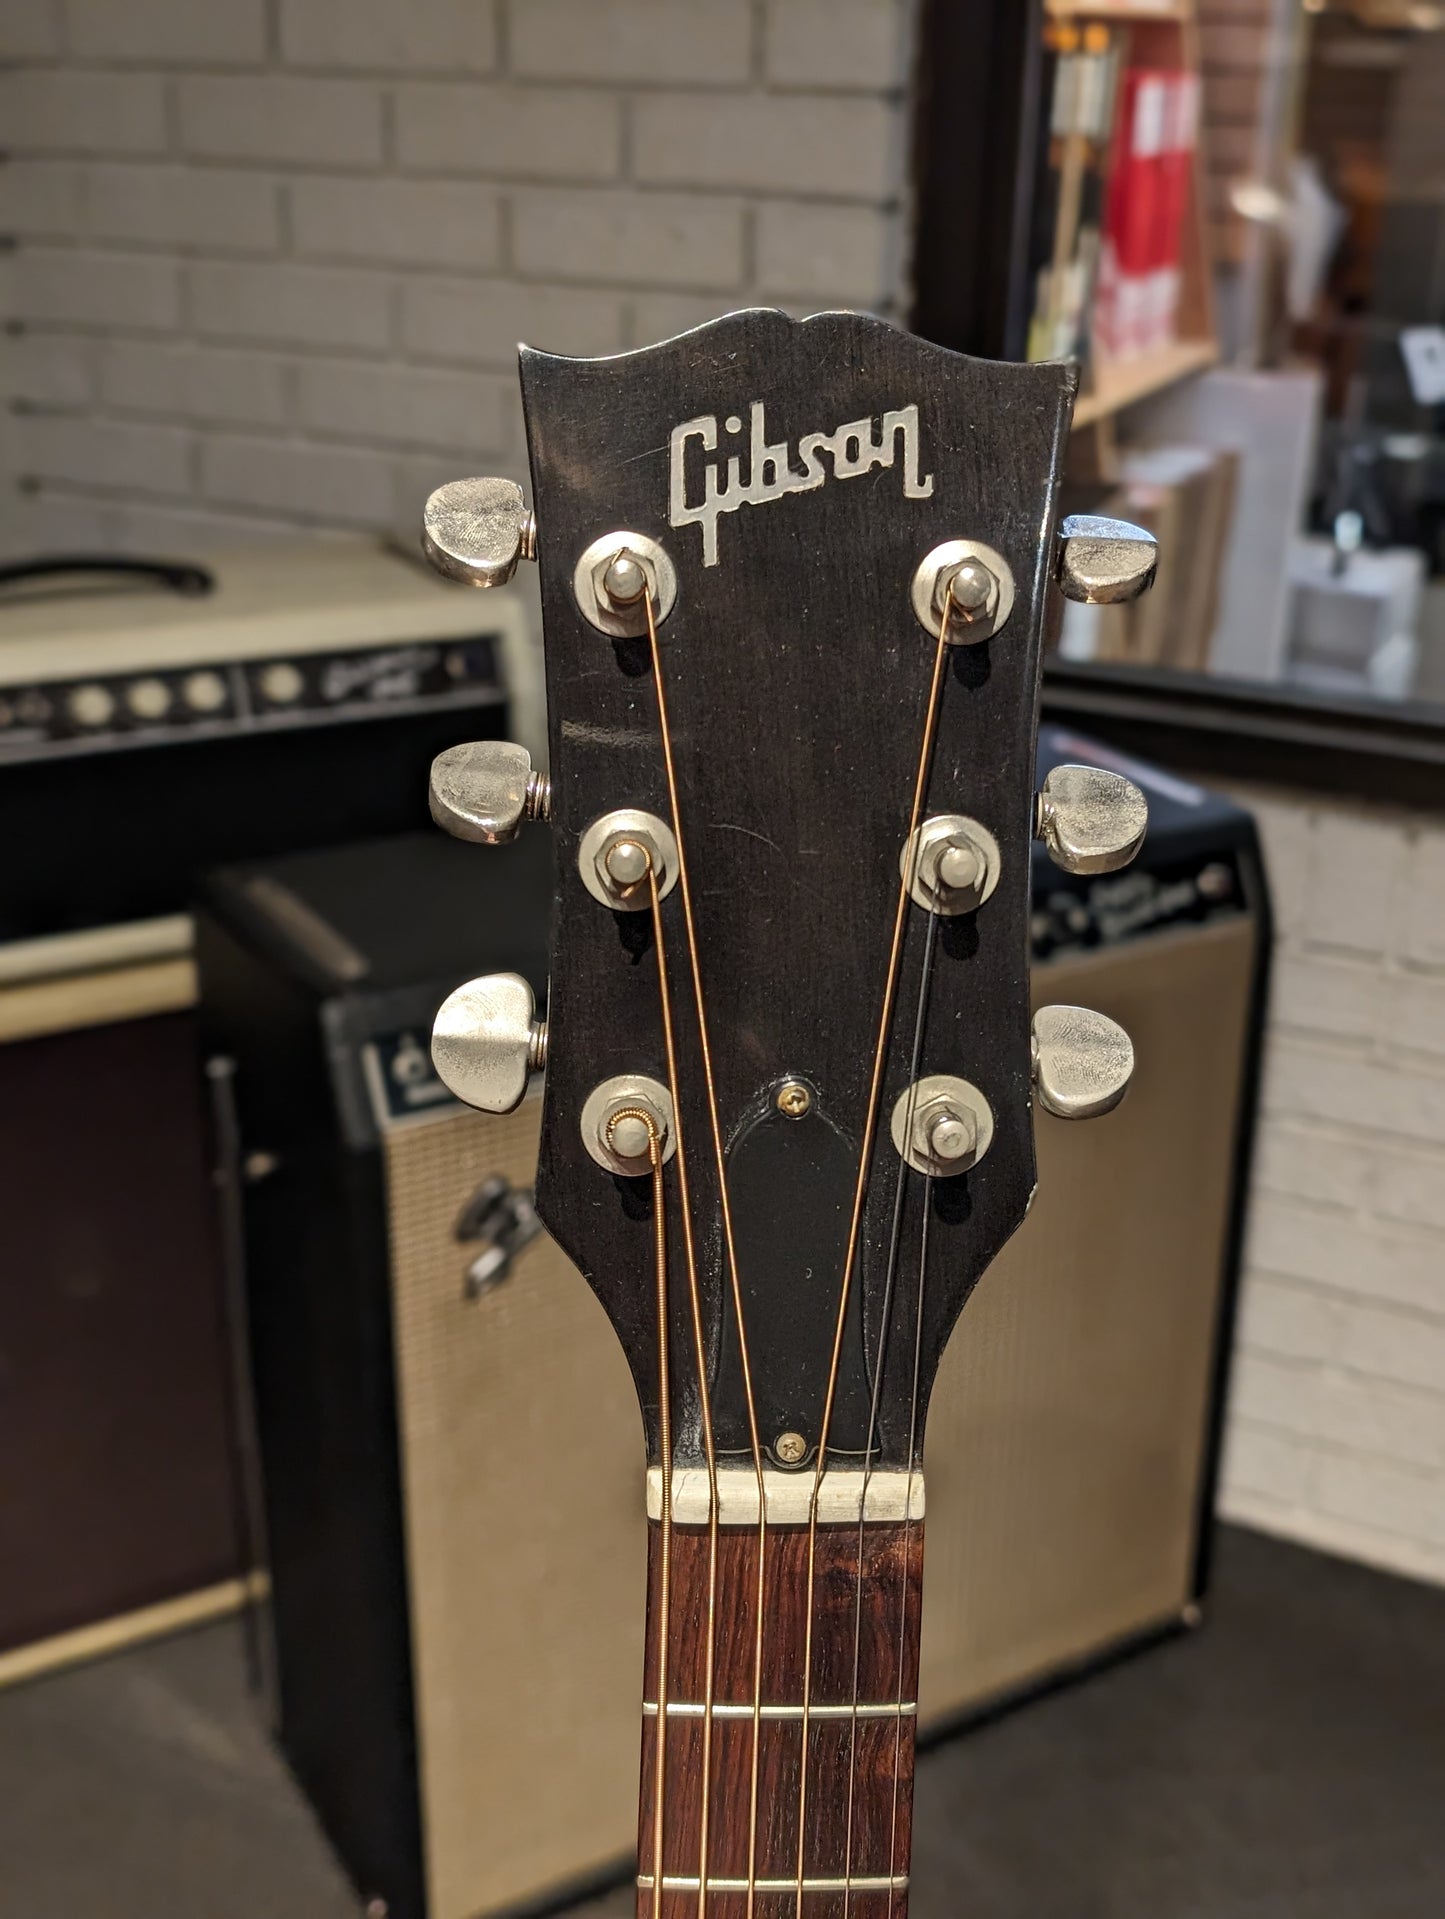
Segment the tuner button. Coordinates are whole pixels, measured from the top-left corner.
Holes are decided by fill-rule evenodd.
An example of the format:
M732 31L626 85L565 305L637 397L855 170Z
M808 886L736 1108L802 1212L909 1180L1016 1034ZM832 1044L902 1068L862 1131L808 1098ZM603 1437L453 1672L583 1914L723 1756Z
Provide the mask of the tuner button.
M493 845L511 842L524 818L546 820L550 811L550 782L546 775L534 771L527 748L507 742L489 741L458 745L442 753L432 762L429 791L431 818L453 836L466 841Z
M520 486L503 478L471 478L448 483L431 494L423 513L422 548L431 565L443 576L477 587L492 588L511 580L520 558L536 558L536 519L526 506Z
M1154 535L1137 525L1119 520L1092 516L1067 517L1062 526L1059 577L1063 593L1069 600L1091 605L1115 604L1134 600L1154 584L1159 552Z
M1074 875L1110 874L1129 864L1140 850L1148 825L1148 802L1139 787L1121 775L1095 767L1068 764L1049 772L1038 799L1037 836L1045 845L1055 865Z
M1049 1113L1069 1121L1098 1117L1113 1111L1125 1097L1134 1072L1134 1049L1126 1033L1115 1022L1095 1012L1071 1006L1053 1006L1039 1010L1033 1024L1033 1059L1034 1081L1039 1103Z
M546 1057L546 1025L536 1020L534 994L526 980L515 974L498 974L477 979L458 989L442 1005L434 1023L431 1048L433 1064L442 1081L464 1104L495 1114L509 1114L522 1102L531 1072L543 1068Z

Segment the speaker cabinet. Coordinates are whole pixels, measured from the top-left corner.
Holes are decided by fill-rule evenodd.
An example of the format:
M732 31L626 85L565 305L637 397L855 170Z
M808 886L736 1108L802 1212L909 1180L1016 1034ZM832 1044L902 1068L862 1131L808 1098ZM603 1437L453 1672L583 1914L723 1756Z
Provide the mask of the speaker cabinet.
M245 1212L284 1747L363 1894L386 1900L390 1919L459 1919L539 1902L625 1867L634 1842L645 1556L640 1418L619 1349L590 1291L544 1233L520 1244L536 1150L537 1102L502 1120L459 1110L431 1076L424 1046L432 1009L460 977L503 963L542 981L540 938L518 921L524 841L494 857L440 843L389 853L383 874L356 873L358 906L319 866L292 859L216 887L199 944L210 1040L235 1057L244 1145L276 1168L247 1189ZM1098 895L1093 939L1081 938L1080 891L1059 880L1038 895L1036 997L1097 1006L1131 1031L1139 1063L1133 1092L1115 1116L1083 1128L1039 1118L1039 1199L1025 1227L981 1285L959 1327L933 1400L927 1448L928 1511L921 1717L934 1729L1052 1681L1190 1616L1200 1594L1236 1240L1239 1143L1250 1105L1264 924L1262 886L1248 823L1232 812L1206 839L1156 848L1153 915L1138 895ZM441 889L419 918L435 928L470 913L468 964L432 965L428 984L402 988L391 965L349 986L292 946L298 898L349 951L369 952L364 922L384 900L392 940L425 856ZM507 1265L480 1293L467 1281L480 1253ZM478 1214L503 1222L476 1240Z

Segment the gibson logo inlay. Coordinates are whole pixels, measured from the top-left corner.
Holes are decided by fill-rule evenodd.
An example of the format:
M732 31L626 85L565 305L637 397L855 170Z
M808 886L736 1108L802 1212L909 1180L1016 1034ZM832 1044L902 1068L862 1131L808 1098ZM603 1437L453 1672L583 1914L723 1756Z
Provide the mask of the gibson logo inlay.
M860 477L876 467L893 468L901 451L904 496L909 499L928 499L934 492L934 476L920 477L919 409L916 404L884 414L878 427L870 417L845 423L829 434L817 432L804 435L797 446L797 466L788 443L767 444L763 401L752 402L748 478L743 479L741 455L733 455L724 461L707 461L702 468L703 498L699 503L688 502L687 443L695 439L707 454L717 451L719 425L715 416L702 416L679 424L671 433L670 522L675 529L694 523L702 529L705 566L718 565L718 522L721 515L823 486L830 477L840 480ZM729 435L742 432L742 420L734 414L723 423Z

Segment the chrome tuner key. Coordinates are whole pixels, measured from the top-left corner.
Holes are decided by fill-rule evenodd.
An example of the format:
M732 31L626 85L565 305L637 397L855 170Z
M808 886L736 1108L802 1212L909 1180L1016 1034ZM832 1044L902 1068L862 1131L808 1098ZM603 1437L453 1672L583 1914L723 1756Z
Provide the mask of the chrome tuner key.
M534 770L527 748L507 742L486 741L459 745L442 752L431 765L429 792L432 819L458 840L493 845L511 842L524 819L546 820L550 815L551 791L548 776Z
M517 483L503 478L472 478L449 482L431 494L423 512L422 549L433 567L444 576L480 588L500 587L511 579L521 558L536 558L536 524Z
M546 1066L546 1023L536 1020L533 988L517 974L497 974L477 979L459 988L442 1005L434 1023L431 1048L433 1065L442 1081L465 1104L493 1114L509 1114L521 1104L531 1073Z
M1066 517L1061 528L1059 581L1066 599L1090 605L1116 604L1136 599L1154 583L1158 559L1157 541L1152 533L1132 523L1094 516Z
M1046 847L1055 865L1074 875L1091 875L1113 873L1128 865L1140 850L1148 825L1148 802L1140 789L1121 775L1096 767L1069 764L1054 769L1047 777L1038 798L1036 836Z
M1048 1112L1063 1119L1076 1120L1100 1117L1114 1110L1124 1098L1134 1074L1134 1050L1128 1035L1115 1022L1095 1012L1072 1006L1052 1006L1039 1010L1033 1024L1033 1074L1038 1103Z

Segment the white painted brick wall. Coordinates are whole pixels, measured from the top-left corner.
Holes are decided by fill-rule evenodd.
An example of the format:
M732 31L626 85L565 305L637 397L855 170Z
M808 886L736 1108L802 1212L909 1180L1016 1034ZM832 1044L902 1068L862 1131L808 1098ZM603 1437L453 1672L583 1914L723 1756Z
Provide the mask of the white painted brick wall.
M399 71L490 72L497 62L496 12L489 0L280 0L280 47L286 63L305 68L366 69L388 74Z
M206 543L303 527L414 529L425 487L474 463L523 475L524 453L514 371L517 341L580 354L620 352L753 302L898 310L903 293L906 172L903 128L915 0L233 0L0 0L0 233L18 244L3 261L4 395L21 418L0 439L3 548Z
M1276 898L1279 946L1223 1494L1224 1512L1282 1534L1445 1583L1445 823L1438 817L1258 789L1241 795L1259 817Z

